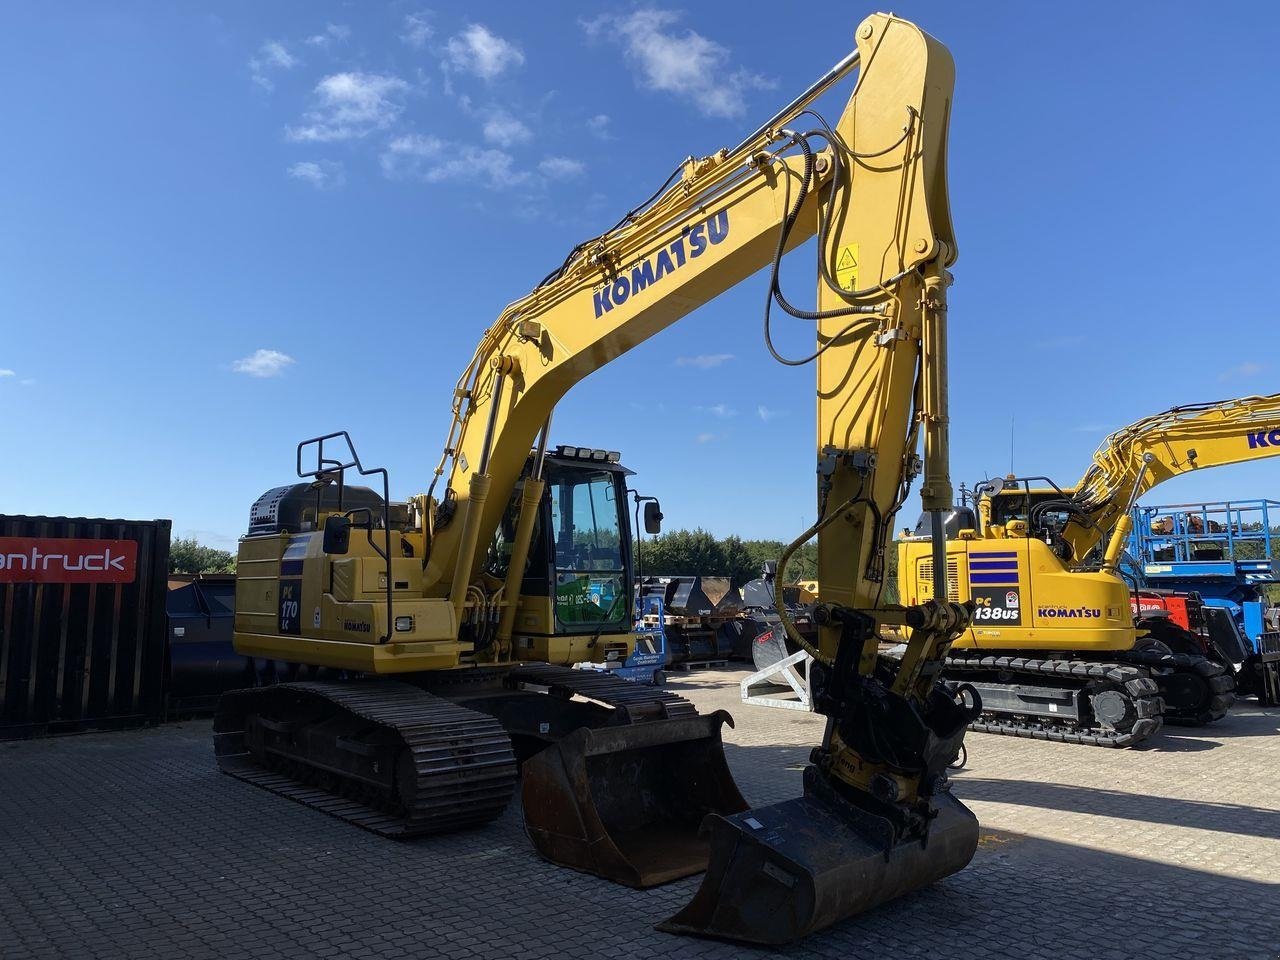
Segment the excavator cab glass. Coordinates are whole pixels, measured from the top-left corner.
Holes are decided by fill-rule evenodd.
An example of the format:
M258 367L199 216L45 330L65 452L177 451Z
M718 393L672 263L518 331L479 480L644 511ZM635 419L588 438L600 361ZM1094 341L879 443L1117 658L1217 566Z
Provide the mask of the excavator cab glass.
M565 632L627 626L630 622L631 610L627 556L624 552L624 541L629 549L629 536L624 535L626 520L623 498L619 494L616 475L612 471L583 468L549 470L549 538L554 547L555 609L558 628Z

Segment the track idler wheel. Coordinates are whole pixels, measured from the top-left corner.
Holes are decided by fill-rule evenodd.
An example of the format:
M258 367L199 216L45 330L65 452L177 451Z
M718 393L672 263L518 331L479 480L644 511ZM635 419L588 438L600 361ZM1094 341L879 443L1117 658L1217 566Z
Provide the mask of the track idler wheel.
M1165 721L1172 724L1195 726L1211 723L1224 717L1235 699L1235 682L1233 674L1221 665L1203 657L1174 656L1167 658L1172 662L1168 668L1153 668L1153 675L1165 704Z
M898 840L888 820L859 809L835 796L812 765L805 770L805 796L730 816L709 816L701 829L711 844L711 862L702 884L692 901L679 913L657 926L660 931L772 946L788 943L953 874L970 863L978 843L978 822L972 813L946 791L931 799L933 817L926 840Z

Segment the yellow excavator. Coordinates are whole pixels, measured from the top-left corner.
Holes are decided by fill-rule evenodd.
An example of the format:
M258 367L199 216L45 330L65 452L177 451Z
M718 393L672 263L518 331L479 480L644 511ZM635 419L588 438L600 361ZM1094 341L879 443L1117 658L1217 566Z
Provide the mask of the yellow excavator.
M987 732L1101 746L1134 746L1160 729L1163 721L1198 725L1222 718L1235 696L1231 671L1206 656L1194 637L1165 621L1135 622L1129 595L1138 585L1127 582L1120 564L1132 531L1132 510L1141 496L1162 482L1188 472L1276 456L1280 446L1280 394L1177 407L1126 426L1107 437L1078 483L1062 489L1045 477L1012 477L975 486L977 513L963 505L948 516L947 583L950 598L975 603L975 617L947 659L945 675L971 684L980 692L984 712L971 728ZM934 595L936 566L931 543L919 526L899 543L899 589L904 602L915 604Z
M946 295L956 254L944 171L954 69L946 48L907 21L877 13L856 28L856 49L738 146L682 162L664 186L602 235L581 244L530 293L501 311L457 382L445 447L428 492L395 504L386 471L364 464L341 431L298 444L295 483L273 489L257 501L239 550L234 643L239 653L273 665L272 683L224 695L215 718L215 753L224 772L385 835L404 837L479 825L498 817L520 783L525 825L538 852L555 862L640 888L708 870L696 898L661 929L755 943L784 943L953 873L969 863L977 844L977 820L949 793L946 769L979 705L971 687L939 682L946 651L969 623L970 605L934 599L904 607L881 602L893 520L919 473L939 559L946 549L943 521L953 499L947 459ZM702 717L681 697L571 665L621 663L635 650L626 471L611 450L550 445L552 411L575 383L762 268L769 268L763 339L778 362L817 368L817 445L817 521L790 549L817 537L822 590L815 611L815 701L829 722L804 774L804 797L770 806L748 807L722 756L723 712ZM818 235L817 307L797 308L782 294L778 266L788 249ZM807 356L787 357L773 344L769 310L775 305L816 330ZM856 85L839 119L830 124L812 108L816 98L856 70ZM889 624L907 632L906 656L895 662L878 657L877 630Z

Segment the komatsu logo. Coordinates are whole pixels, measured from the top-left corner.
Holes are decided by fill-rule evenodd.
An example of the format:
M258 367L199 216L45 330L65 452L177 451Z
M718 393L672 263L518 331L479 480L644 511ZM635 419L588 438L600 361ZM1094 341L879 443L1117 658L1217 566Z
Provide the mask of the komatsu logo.
M371 624L367 622L348 620L344 620L342 625L344 631L348 632L367 633L371 633Z
M1280 447L1280 429L1275 430L1252 432L1247 434L1248 445L1249 449L1273 447Z
M1042 606L1037 609L1037 616L1044 618L1077 619L1093 619L1102 617L1100 608L1078 607L1073 608L1061 607L1046 607Z
M705 253L709 245L719 244L727 237L729 230L728 210L724 210L696 225L683 227L680 237L651 257L639 263L628 271L621 271L616 278L593 293L594 310L596 319L626 302L631 296L639 293L668 275L685 266L690 259L696 259Z

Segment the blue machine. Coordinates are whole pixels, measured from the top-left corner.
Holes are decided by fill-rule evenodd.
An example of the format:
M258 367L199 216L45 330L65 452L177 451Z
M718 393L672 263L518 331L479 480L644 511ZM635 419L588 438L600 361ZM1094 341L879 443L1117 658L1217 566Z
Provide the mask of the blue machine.
M665 682L665 669L667 658L667 647L663 624L664 604L661 596L637 597L636 621L634 629L637 639L636 647L624 662L608 661L604 663L590 662L575 664L575 668L610 673L626 680L653 685L660 685ZM646 621L646 616L651 616L651 620Z
M1206 607L1224 611L1235 625L1231 632L1239 635L1242 656L1229 658L1244 664L1236 680L1242 692L1254 692L1264 704L1280 705L1280 633L1267 623L1265 586L1280 582L1280 569L1275 558L1274 540L1280 536L1274 525L1280 522L1280 501L1254 500L1146 506L1135 508L1131 552L1142 584L1150 588L1198 593Z
M1273 520L1280 524L1280 501L1261 500L1147 506L1136 508L1132 551L1145 584L1154 588L1198 592L1207 606L1228 609L1257 653L1262 635L1269 632L1265 620L1266 599L1262 587L1280 582L1280 569L1273 554Z

